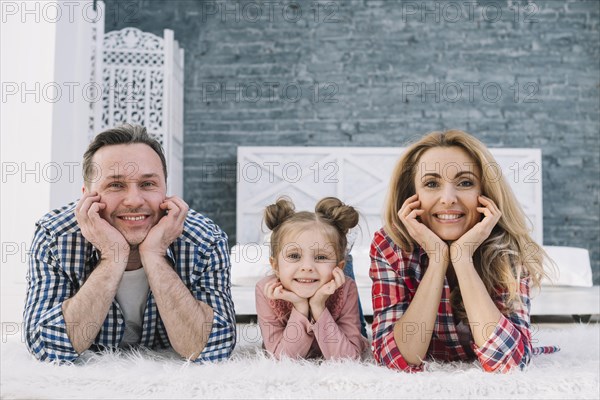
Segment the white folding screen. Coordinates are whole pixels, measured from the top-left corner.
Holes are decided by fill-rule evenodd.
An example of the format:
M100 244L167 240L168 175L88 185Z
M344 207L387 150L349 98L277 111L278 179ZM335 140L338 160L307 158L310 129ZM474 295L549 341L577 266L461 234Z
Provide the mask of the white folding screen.
M290 195L298 210L313 210L317 201L326 196L335 196L358 209L361 215L360 230L357 246L368 246L375 230L382 226L381 216L392 169L405 148L389 148L369 147L363 148L341 147L238 147L237 196L237 243L262 243L265 232L261 225L262 215L265 206L272 203L281 195ZM532 237L537 243L543 244L542 184L541 179L541 151L537 149L490 149L500 167L488 166L506 179L526 213L532 226Z
M105 129L124 123L139 124L145 126L150 134L157 138L164 147L168 172L168 190L170 194L183 196L183 112L184 50L180 49L172 30L164 30L164 38L134 28L125 28L121 30L105 33L98 31L92 81L97 82L98 100L92 104L92 111L90 121L90 137Z

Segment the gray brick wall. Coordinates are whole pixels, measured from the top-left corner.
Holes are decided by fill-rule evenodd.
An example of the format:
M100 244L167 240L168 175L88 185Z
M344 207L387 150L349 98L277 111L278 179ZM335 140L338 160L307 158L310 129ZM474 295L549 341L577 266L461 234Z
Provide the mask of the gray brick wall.
M583 247L590 250L595 284L600 283L599 131L600 45L598 28L600 1L557 0L532 2L500 0L476 1L268 1L106 1L106 31L132 26L161 35L164 28L170 28L185 51L185 200L194 208L213 218L235 241L235 177L236 148L241 145L374 146L401 146L428 131L458 127L477 136L490 147L540 147L543 153L544 235L546 244Z

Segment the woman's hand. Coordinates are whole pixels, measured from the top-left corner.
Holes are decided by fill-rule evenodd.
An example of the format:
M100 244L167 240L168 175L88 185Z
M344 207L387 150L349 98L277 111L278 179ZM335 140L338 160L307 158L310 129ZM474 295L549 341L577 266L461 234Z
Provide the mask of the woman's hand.
M498 208L492 200L482 195L477 198L484 207L477 207L477 211L483 214L484 218L465 233L461 237L451 244L450 249L450 254L453 264L459 263L462 257L468 257L467 260L471 260L476 249L487 239L498 222L502 214Z
M304 315L308 318L309 307L308 300L299 296L293 292L285 289L280 281L276 280L267 284L264 289L264 293L267 298L273 300L281 300L289 302L293 305L296 310Z
M325 308L325 304L328 298L339 288L345 283L346 278L341 268L335 267L332 272L333 279L321 286L309 300L309 305L311 313L314 319L318 320Z
M417 218L424 213L424 210L418 208L420 204L417 193L405 200L401 208L398 212L398 216L400 220L404 225L411 236L426 252L430 260L434 260L437 262L442 262L448 265L449 253L448 245L426 226L421 222Z

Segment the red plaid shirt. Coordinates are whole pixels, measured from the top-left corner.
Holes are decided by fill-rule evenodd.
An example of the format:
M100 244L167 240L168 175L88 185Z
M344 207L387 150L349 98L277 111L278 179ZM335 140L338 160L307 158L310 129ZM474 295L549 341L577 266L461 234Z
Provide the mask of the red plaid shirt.
M402 356L395 342L393 329L395 324L408 308L424 275L428 262L427 254L418 246L412 254L401 250L385 232L382 228L375 234L370 251L371 262L370 276L373 281L372 292L374 316L372 325L374 356L379 363L388 367L409 371L421 371L423 366L410 366ZM529 278L523 278L520 283L520 295L522 303L516 310L501 318L496 327L482 327L487 331L494 330L489 339L481 348L475 344L471 336L469 342L474 353L485 371L506 371L516 366L522 368L528 364L532 353L529 311L530 307L529 290ZM427 353L427 358L446 361L467 361L472 359L460 342L450 303L450 290L447 279L445 279L435 327ZM503 299L507 293L499 293L493 300L500 310L504 309ZM406 329L406 334L422 334L416 326L410 331Z

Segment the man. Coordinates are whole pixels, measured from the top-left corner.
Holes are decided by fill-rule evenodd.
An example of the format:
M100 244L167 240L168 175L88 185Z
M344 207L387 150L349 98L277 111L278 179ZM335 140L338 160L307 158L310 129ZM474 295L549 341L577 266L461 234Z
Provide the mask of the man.
M26 340L29 351L39 360L72 361L89 348L122 347L140 345L151 348L170 346L184 358L199 361L218 360L229 356L235 344L235 317L230 291L230 264L226 234L209 219L189 209L183 200L175 196L166 197L166 164L161 145L147 134L144 127L125 125L99 133L89 146L83 160L84 187L82 199L45 215L38 223L32 246L28 275L28 291L24 314Z

